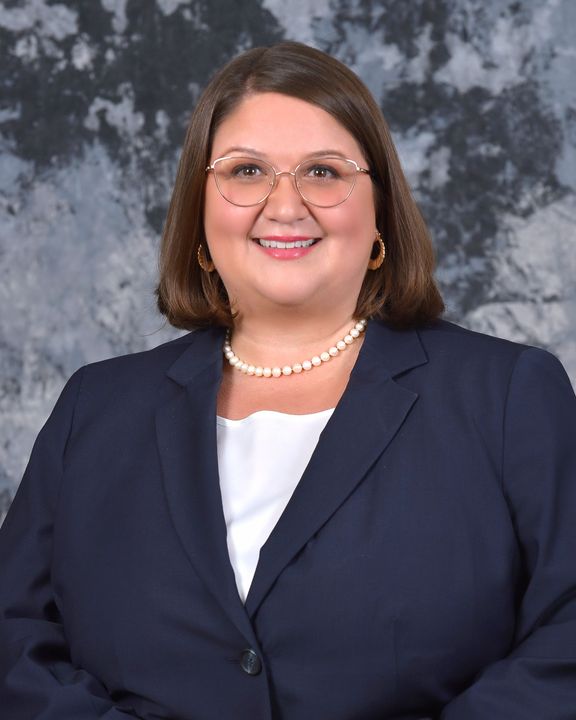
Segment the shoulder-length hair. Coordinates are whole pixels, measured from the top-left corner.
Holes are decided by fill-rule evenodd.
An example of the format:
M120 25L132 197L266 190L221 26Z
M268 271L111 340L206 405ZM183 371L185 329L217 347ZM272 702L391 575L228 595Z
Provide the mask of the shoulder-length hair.
M325 53L297 42L284 42L271 47L251 49L234 58L215 75L202 94L190 119L161 242L159 283L156 291L159 309L175 327L189 329L211 325L232 326L234 317L223 282L216 271L209 273L200 268L197 257L199 245L207 253L203 221L206 168L209 163L215 132L224 119L250 94L265 92L281 93L316 105L334 117L357 141L368 163L374 190L377 227L386 245L386 259L378 270L367 270L357 303L355 317L377 317L398 328L424 324L437 318L445 307L433 278L434 254L428 231L405 178L385 119L368 89L350 69Z

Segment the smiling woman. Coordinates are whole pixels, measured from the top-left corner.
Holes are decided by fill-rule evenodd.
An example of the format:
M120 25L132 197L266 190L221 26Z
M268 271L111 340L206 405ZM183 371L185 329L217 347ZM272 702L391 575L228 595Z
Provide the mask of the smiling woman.
M355 315L381 317L397 327L407 327L436 318L444 307L432 277L433 254L428 232L405 179L386 122L370 93L352 72L327 55L293 42L272 47L251 50L235 59L215 77L200 100L190 122L163 237L160 283L158 289L159 307L175 326L190 329L215 322L231 327L235 308L220 272L207 276L196 262L199 245L205 253L204 221L209 212L211 193L215 186L230 205L254 207L253 216L298 190L302 209L310 209L308 224L317 226L321 219L333 224L356 214L349 203L358 204L367 191L371 193L373 205L364 219L375 258L383 253L375 232L382 236L388 259L376 272L364 274L356 300ZM328 190L314 190L307 169L316 175L324 166L309 166L308 161L332 157L345 169L328 197ZM257 166L262 184L259 192L231 187L230 170L239 166L229 164L249 158L252 176ZM289 243L297 230L277 227L283 223L267 223L275 229L269 241L278 242L278 233L285 233ZM248 218L247 212L226 208L231 220ZM227 212L221 197L218 211ZM206 182L206 170L214 180ZM330 258L334 245L325 251ZM323 194L310 199L310 192ZM207 207L203 208L206 193Z
M86 366L72 377L36 443L25 477L0 532L0 706L11 720L119 720L129 718L174 720L569 720L576 709L576 531L576 399L561 364L543 351L472 333L439 319L443 304L434 282L431 240L404 178L385 120L366 88L350 70L325 54L297 43L250 50L232 61L211 81L192 115L162 241L157 305L173 325L194 331L154 350Z

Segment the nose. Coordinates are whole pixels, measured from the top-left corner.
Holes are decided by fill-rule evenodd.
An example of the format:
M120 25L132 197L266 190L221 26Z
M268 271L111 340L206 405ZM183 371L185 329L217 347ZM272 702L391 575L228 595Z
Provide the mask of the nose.
M290 171L276 172L276 182L270 194L267 199L264 212L268 218L279 220L285 222L290 220L299 219L308 215L308 209L296 186L296 182L295 173Z

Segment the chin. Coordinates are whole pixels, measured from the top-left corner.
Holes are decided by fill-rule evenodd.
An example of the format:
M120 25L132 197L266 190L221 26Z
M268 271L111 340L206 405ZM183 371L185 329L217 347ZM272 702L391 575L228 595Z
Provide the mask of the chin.
M309 285L301 286L293 282L291 283L277 283L272 287L268 287L259 289L259 295L270 303L274 304L280 307L294 307L310 305L318 296L318 288Z
M313 298L307 294L300 294L289 293L285 294L264 295L269 304L275 305L279 308L301 308L308 307L313 303Z

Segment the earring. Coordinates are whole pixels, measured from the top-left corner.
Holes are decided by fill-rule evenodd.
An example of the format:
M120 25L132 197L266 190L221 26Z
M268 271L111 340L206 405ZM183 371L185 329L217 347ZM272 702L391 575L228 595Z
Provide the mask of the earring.
M385 257L386 251L384 242L379 231L376 231L375 242L379 243L379 253L374 259L370 259L368 265L368 269L372 270L376 270L382 266Z
M210 273L214 271L215 267L213 262L208 260L204 251L202 244L198 246L197 256L197 260L199 265L204 272Z

